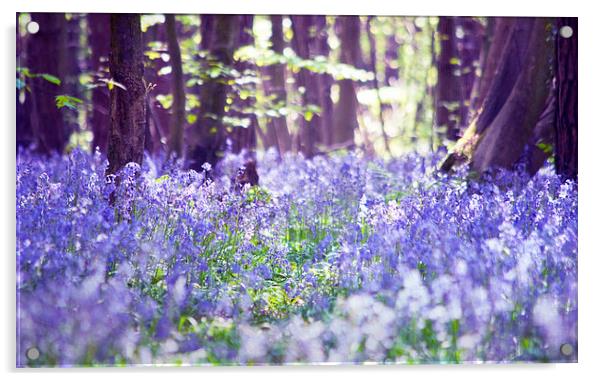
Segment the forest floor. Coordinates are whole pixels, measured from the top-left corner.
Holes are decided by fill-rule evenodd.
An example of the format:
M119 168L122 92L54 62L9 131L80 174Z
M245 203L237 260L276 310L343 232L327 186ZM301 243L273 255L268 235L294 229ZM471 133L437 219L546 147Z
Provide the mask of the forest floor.
M202 173L181 170L177 164L147 157L142 167L130 164L122 171L120 188L103 177L107 162L100 156L76 151L69 156L42 158L24 151L17 156L17 220L18 366L125 365L158 363L189 364L340 363L415 363L436 362L577 361L577 185L562 181L546 166L534 178L501 171L495 179L467 180L466 172L442 176L434 170L442 157L411 155L384 163L349 155L308 160L292 155L279 160L268 154L258 159L259 185L239 192L230 184L243 158L229 155L218 167ZM113 191L117 202L108 202Z

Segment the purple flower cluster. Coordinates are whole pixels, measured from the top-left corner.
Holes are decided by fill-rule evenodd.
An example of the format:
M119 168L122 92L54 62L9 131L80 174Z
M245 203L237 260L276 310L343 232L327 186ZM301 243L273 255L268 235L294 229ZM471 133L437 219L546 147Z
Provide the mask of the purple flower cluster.
M577 184L559 179L548 166L532 177L501 171L476 181L466 171L445 177L434 171L440 156L411 155L385 163L351 155L305 159L291 155L280 159L268 152L258 159L260 186L240 192L231 183L243 157L227 156L216 169L206 168L202 173L182 170L179 162L147 157L142 167L131 163L114 179L103 176L107 163L102 156L75 151L68 156L43 158L23 150L17 157L17 366L47 366L169 364L357 363L494 362L521 361L577 361Z

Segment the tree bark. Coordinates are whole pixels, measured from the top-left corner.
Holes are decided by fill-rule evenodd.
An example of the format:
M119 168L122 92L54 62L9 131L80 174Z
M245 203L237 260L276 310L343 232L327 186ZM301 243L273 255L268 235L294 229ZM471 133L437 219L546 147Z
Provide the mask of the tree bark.
M486 126L486 131L476 146L471 167L479 173L499 167L511 169L520 157L523 152L544 109L551 81L551 71L547 64L551 57L552 47L547 30L548 19L539 18L534 21L532 30L529 36L526 59L507 99L490 125ZM505 55L512 50L507 49Z
M170 125L169 148L170 152L175 153L178 157L182 156L183 150L183 139L184 127L186 122L185 107L185 87L183 75L181 54L176 31L176 22L174 14L166 14L166 31L171 68L172 89L173 97L172 110Z
M463 98L463 88L461 78L461 69L455 34L456 23L453 17L440 17L437 31L440 43L440 53L437 61L438 79L435 91L436 103L436 108L435 123L437 127L445 129L447 138L456 141L460 136L460 128Z
M145 114L145 105L146 89L143 78L144 73L142 35L139 14L111 14L110 22L111 30L111 51L109 65L112 79L124 86L125 90L117 86L111 90L110 117L111 121L110 128L108 152L109 166L107 170L107 174L115 174L126 164L130 162L142 163L144 148L146 121Z
M484 98L488 93L490 87L493 81L496 69L500 61L507 41L510 35L516 19L511 17L497 17L488 19L488 31L494 30L491 38L491 42L487 44L488 38L485 39L485 47L482 51L481 60L481 76L478 81L473 98L472 108L476 113L482 107Z
M89 28L89 42L91 54L89 70L93 72L98 77L104 78L105 74L108 70L108 62L110 50L110 15L101 13L92 13L87 15ZM97 147L103 152L107 152L108 134L110 121L109 114L110 95L105 86L99 86L92 89L92 107L90 119L93 135L92 149Z
M557 84L556 91L558 103L555 115L555 164L557 173L566 178L577 180L578 174L578 116L577 112L578 84L577 72L578 68L578 23L577 18L562 17L557 20L558 33L556 39L556 49L555 72ZM560 32L562 27L571 27L573 36L565 37Z
M285 107L287 103L286 84L286 64L275 64L267 67L264 71L270 79L264 82L266 93L274 97L273 103L282 107ZM280 154L281 154L291 149L291 138L289 133L285 115L268 119L268 133L275 138L275 143ZM283 54L285 44L283 36L282 23L282 16L278 15L270 16L272 35L271 37L272 49L276 54Z
M461 26L464 33L462 37L458 39L458 51L461 63L462 100L461 105L461 114L460 129L464 129L468 125L470 110L471 93L477 78L476 71L479 61L480 54L483 44L485 30L479 21L472 17L457 17L457 25Z
M293 35L292 44L295 51L298 56L303 59L310 59L310 37L310 30L312 27L312 16L291 16ZM309 120L305 119L300 119L299 130L299 141L301 145L301 150L306 158L311 158L315 152L315 144L317 140L317 135L320 130L321 124L319 115L313 115ZM296 76L297 88L302 88L302 103L305 108L311 105L319 106L319 102L318 75L305 69L301 69Z
M212 80L208 80L201 86L200 95L201 104L196 124L190 131L188 151L188 158L190 162L190 168L200 171L204 163L208 163L214 166L223 157L226 138L226 131L222 122L225 111L226 101L230 87L220 76ZM207 49L210 55L207 60L210 66L219 64L229 66L233 64L234 45L236 41L238 23L238 19L230 15L203 15L202 21L206 27L201 26L206 35L202 36L201 47Z
M477 133L483 133L497 115L507 100L525 64L529 51L529 37L535 23L536 19L532 18L517 18L512 27L511 32L505 41L503 52L495 70L492 81L486 96L483 101L483 110L478 114L476 122ZM496 30L496 34L503 34L505 29L501 27ZM500 40L504 36L496 36ZM492 56L492 61L496 56Z
M61 87L49 82L40 77L31 79L31 93L32 99L30 121L32 130L38 151L45 154L53 152L62 153L68 142L70 133L64 120L61 111L56 106L55 97L60 94ZM39 26L39 32L29 35L28 48L28 66L31 72L37 74L49 74L63 79L61 71L62 63L66 56L65 47L66 28L67 24L64 14L56 13L31 13L32 21L37 22Z
M169 110L165 109L156 99L156 95L161 94L170 94L172 90L172 84L167 75L159 75L159 71L165 67L170 65L162 59L146 60L145 80L152 90L148 92L146 99L146 121L145 144L145 150L153 153L159 150L164 144L162 140L163 136L168 135L168 131L171 121ZM159 23L148 27L143 33L143 43L145 48L152 42L159 42L168 45L167 40L166 29ZM169 53L169 50L160 53Z
M370 65L369 70L374 73L374 77L372 81L372 86L376 93L376 97L378 102L378 115L383 142L387 153L391 156L391 152L389 144L389 140L385 130L385 125L383 113L383 106L382 101L380 95L380 87L378 81L376 62L376 45L374 36L371 31L371 21L374 16L369 16L366 22L365 27L366 33L368 37L369 43L369 63Z
M358 127L357 112L358 103L354 83L351 79L338 80L339 88L339 102L335 105L334 118L334 125L335 129L334 144L343 144L348 147L354 146L354 135L355 131ZM337 20L340 24L341 55L340 62L358 67L360 66L361 56L359 41L360 33L360 19L356 16L340 16Z
M253 157L256 146L256 132L258 124L256 114L242 111L234 111L232 114L237 117L249 120L249 127L234 126L230 135L232 143L232 152L237 153L245 151ZM239 27L238 38L234 45L234 51L240 47L254 44L254 38L252 32L254 15L241 15L239 16L231 16L238 18ZM255 66L247 62L237 60L234 64L235 69L244 76L248 74L247 72L255 70ZM254 96L241 99L237 97L235 105L243 109L252 109L254 104ZM255 87L252 83L248 85L254 95Z

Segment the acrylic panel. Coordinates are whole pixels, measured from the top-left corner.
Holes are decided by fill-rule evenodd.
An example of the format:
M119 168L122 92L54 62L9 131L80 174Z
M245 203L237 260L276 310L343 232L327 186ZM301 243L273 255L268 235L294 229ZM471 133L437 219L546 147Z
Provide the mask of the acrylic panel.
M416 16L17 13L16 89L17 367L175 365L350 364L577 362L577 18Z

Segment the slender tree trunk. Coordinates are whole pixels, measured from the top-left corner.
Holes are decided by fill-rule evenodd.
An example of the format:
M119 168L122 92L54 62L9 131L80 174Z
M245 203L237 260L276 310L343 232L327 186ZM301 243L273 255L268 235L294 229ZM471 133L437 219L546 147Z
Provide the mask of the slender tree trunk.
M457 48L455 31L456 23L453 17L440 17L437 31L440 43L440 52L437 63L438 75L438 79L435 91L436 95L436 127L445 129L447 138L451 140L457 140L460 136L460 127L462 110L463 94L463 88L461 78L461 70L460 61Z
M273 103L281 107L285 107L287 103L286 85L286 64L275 64L267 67L264 71L269 78L265 83L267 94L274 96ZM268 119L268 133L275 138L279 153L281 154L291 149L291 138L289 133L285 115ZM283 54L285 45L283 36L282 23L282 16L278 15L270 16L272 32L271 41L273 51L278 54Z
M123 85L125 89L115 86L111 91L110 115L111 119L108 152L109 166L107 170L107 174L114 174L126 164L130 162L142 163L144 150L145 130L145 105L146 90L143 78L144 73L142 35L139 14L111 14L110 24L111 28L111 51L109 63L111 77L117 82Z
M232 142L232 152L239 153L244 150L253 157L257 141L256 136L256 132L258 128L258 122L255 114L246 112L234 111L232 114L236 117L249 120L249 127L243 127L237 126L233 127L230 135ZM237 41L235 42L234 51L240 47L254 44L254 38L252 32L254 15L241 15L239 16L231 16L239 18L239 29ZM244 75L248 71L254 71L256 68L252 64L242 61L237 61L234 65L237 71ZM245 99L238 99L236 106L245 109L251 109L254 104L254 97L248 97ZM252 89L252 93L254 93L254 84L247 85Z
M173 95L172 111L170 125L169 148L170 152L175 153L178 157L182 156L183 150L183 134L186 121L185 108L185 87L183 75L181 54L176 31L176 22L174 14L166 14L166 31L171 68L172 89Z
M91 52L90 65L89 69L98 77L106 78L105 72L108 72L108 64L110 48L110 15L101 13L92 13L87 15L89 28L89 41ZM103 152L107 152L108 134L110 121L109 114L110 94L105 86L99 86L92 89L92 107L90 119L93 135L93 150L97 147Z
M383 106L382 101L380 95L380 87L378 81L377 71L376 64L376 45L374 36L371 31L371 21L373 16L369 16L366 22L365 27L369 42L369 58L370 70L374 73L374 77L372 81L372 85L376 93L376 97L378 102L378 115L381 131L381 133L386 151L391 156L391 152L389 144L389 140L385 130L385 124L383 114Z
M224 153L226 133L222 120L225 113L226 102L230 87L221 77L208 81L201 86L200 97L201 104L196 124L190 131L188 151L188 158L190 162L190 168L200 171L204 163L208 163L214 166L220 160ZM233 65L233 56L238 28L238 19L230 15L203 15L202 20L206 27L201 26L206 35L202 36L201 45L209 51L210 56L207 61L210 66L219 64L229 66Z
M310 46L311 42L310 29L314 28L312 16L291 16L293 35L292 43L294 49L298 56L304 59L310 59L311 55ZM300 136L301 150L306 158L311 158L315 153L315 144L319 137L318 135L321 128L321 116L313 114L310 118L302 119L300 125ZM296 76L298 87L303 87L302 97L304 108L311 105L320 106L319 75L302 68Z
M578 23L577 18L562 17L557 20L558 33L556 39L556 49L555 72L557 84L556 93L558 103L555 116L555 164L557 173L566 178L577 180L578 176L578 118L577 109L578 87L578 78L577 74L578 68ZM567 27L571 29L572 36L568 31Z
M330 74L324 73L318 75L318 86L320 113L319 117L320 123L319 136L319 144L326 146L331 145L333 140L333 103L331 97L331 88L334 82ZM320 56L328 58L330 50L328 43L328 36L327 21L325 16L313 16L313 22L316 34L310 45L310 56L315 57Z
M468 125L469 119L471 96L472 90L477 78L476 72L483 43L485 30L478 20L472 17L458 17L457 24L461 26L464 34L462 38L458 40L458 47L461 64L462 97L461 108L461 115L460 128L463 129Z
M334 116L335 137L334 144L344 144L349 147L354 145L354 132L358 128L357 111L358 103L353 80L347 79L339 80L339 100L335 107ZM356 16L340 16L337 20L340 24L341 55L340 62L355 66L360 66L361 56L359 41L360 33L360 19Z
M397 43L395 33L394 33L387 37L385 57L385 81L387 86L392 86L395 81L399 78L399 68L398 64L399 56L399 44Z
M145 72L145 80L147 84L152 85L152 91L149 91L146 98L146 124L145 149L149 152L155 152L164 145L162 138L167 135L171 120L169 110L165 109L156 99L156 95L162 94L163 95L170 94L172 90L172 84L167 75L159 75L159 71L170 64L161 59L155 59L146 62L147 66ZM143 43L146 47L150 42L159 42L167 45L166 29L159 23L149 26L143 34ZM169 51L161 51L161 53L169 53Z
M70 133L64 121L62 113L56 106L55 97L60 94L62 88L39 77L32 79L31 84L32 107L30 121L38 151L47 154L54 152L62 153L68 141ZM32 21L39 23L39 31L35 34L29 35L28 48L28 66L31 72L37 74L49 74L61 78L62 61L65 57L65 50L66 45L64 40L67 23L64 14L56 13L31 13Z
M527 53L523 67L518 76L506 101L492 121L485 129L486 130L476 147L472 161L472 168L480 173L497 167L512 168L522 154L545 107L551 81L551 71L548 64L553 48L547 31L550 21L544 18L539 18L535 20L528 40ZM512 49L506 49L505 55L509 53ZM490 92L494 89L493 85Z

